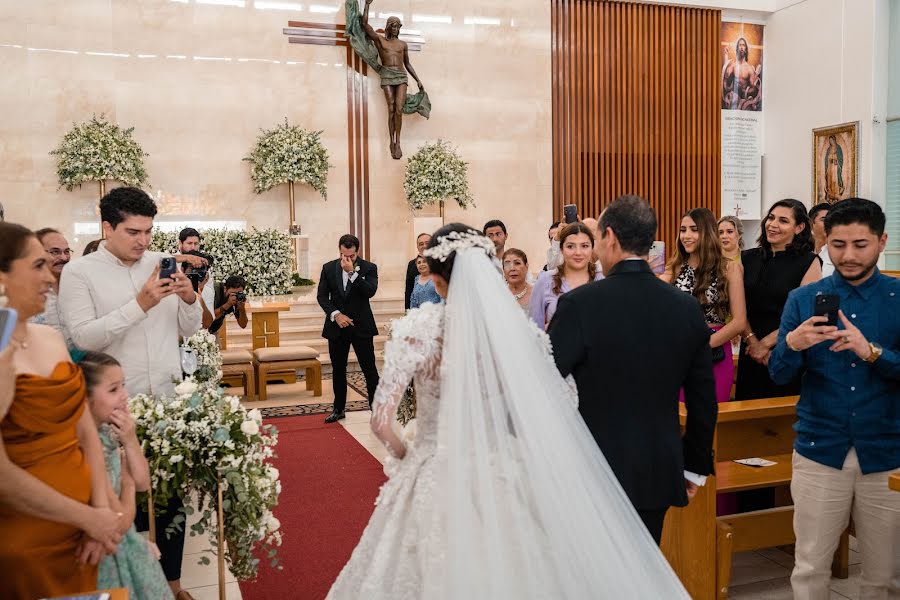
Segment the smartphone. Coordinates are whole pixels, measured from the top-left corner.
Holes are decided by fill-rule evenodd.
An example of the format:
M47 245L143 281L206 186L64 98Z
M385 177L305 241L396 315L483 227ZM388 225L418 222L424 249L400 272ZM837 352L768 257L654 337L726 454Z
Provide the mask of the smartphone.
M4 350L8 345L12 337L12 334L17 322L17 313L14 309L2 308L0 311L0 351Z
M564 206L564 215L565 223L569 224L577 222L578 218L577 207L575 204L568 204Z
M661 274L665 272L666 265L665 252L665 241L654 241L649 251L648 262L655 274Z
M177 270L177 264L174 257L164 257L160 259L160 266L159 279L167 279L172 277Z
M833 294L819 294L815 296L814 307L814 316L823 316L828 318L827 322L817 324L820 326L838 326L839 295Z

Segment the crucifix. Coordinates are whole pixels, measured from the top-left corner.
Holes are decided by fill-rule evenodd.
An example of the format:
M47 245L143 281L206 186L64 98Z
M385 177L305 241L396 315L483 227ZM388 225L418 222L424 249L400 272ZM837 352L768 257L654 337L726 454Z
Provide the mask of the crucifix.
M344 24L290 21L282 33L288 36L289 43L334 46L342 46L346 48L348 143L350 231L361 240L361 254L370 257L369 200L368 113L368 103L366 79L369 66L351 46ZM410 52L421 51L425 41L417 32L409 31L400 35ZM348 4L353 3L355 15L360 14L355 0L349 0Z

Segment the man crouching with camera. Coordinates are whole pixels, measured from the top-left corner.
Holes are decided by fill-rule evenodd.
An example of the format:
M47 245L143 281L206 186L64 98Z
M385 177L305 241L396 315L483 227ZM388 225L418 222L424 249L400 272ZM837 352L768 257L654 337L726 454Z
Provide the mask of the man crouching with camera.
M247 327L248 319L245 307L246 299L246 281L243 277L234 275L227 278L223 283L222 287L216 290L214 316L212 323L208 327L209 332L215 334L220 330L229 314L233 314L238 324L242 329Z

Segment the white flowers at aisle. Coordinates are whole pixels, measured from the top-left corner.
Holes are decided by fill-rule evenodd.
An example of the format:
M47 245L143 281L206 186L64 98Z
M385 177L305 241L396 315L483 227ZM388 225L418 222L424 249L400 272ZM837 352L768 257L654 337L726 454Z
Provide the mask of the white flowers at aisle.
M184 341L183 346L192 350L197 360L197 368L193 375L193 379L203 384L218 384L222 377L222 359L216 337L204 329L202 329ZM190 385L192 381L188 380L178 385Z
M469 191L467 176L467 163L463 161L456 150L447 142L439 139L437 142L425 144L408 160L404 185L408 205L414 210L420 209L428 205L448 199L453 199L464 209L470 205L475 206L474 201Z
M251 580L256 577L262 553L274 568L278 566L277 549L281 544L280 524L271 511L277 505L281 487L278 470L270 464L277 441L277 431L272 425L263 425L259 409L247 410L236 397L226 395L219 386L221 359L217 347L211 345L206 333L201 331L184 342L198 354L198 379L190 378L178 384L172 397L135 396L129 400L129 409L136 422L137 433L149 462L155 505L159 511L174 496L186 498L196 492L201 513L198 523L192 524L190 536L208 534L211 546L216 548L217 530L214 516L218 509L217 486L222 485L226 559L230 570L239 581ZM192 506L184 506L183 513L175 517L173 527L184 527L186 515L194 513ZM205 556L200 561L208 565L210 559Z
M70 131L65 134L58 148L49 153L57 157L57 173L59 185L70 191L87 181L117 180L129 185L138 186L146 182L147 174L142 160L147 155L132 137L133 128L121 128L101 115L83 123L76 123Z

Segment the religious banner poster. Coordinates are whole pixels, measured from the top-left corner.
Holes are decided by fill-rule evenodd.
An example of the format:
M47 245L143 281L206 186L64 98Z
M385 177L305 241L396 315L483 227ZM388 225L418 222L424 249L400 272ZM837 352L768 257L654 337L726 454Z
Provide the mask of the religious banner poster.
M833 203L857 195L858 179L859 140L858 136L859 122L853 122L813 130L813 187L816 204L824 202Z
M722 215L731 215L752 220L761 218L761 170L763 119L763 104L762 81L763 75L764 25L735 22L723 22L721 28L722 59L721 63L722 175Z

